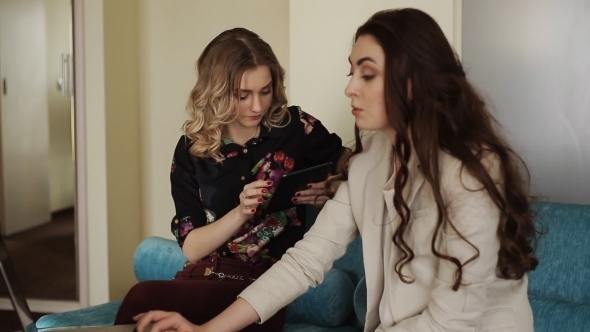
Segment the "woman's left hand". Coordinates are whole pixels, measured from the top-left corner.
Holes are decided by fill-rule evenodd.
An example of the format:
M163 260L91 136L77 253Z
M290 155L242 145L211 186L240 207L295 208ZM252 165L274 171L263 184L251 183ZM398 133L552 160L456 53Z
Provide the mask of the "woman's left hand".
M138 332L144 332L147 326L152 323L150 332L163 332L167 331L184 332L198 332L205 331L198 326L191 323L178 313L155 310L140 314L132 318L137 322L136 327Z
M321 209L329 198L326 191L326 181L321 182L308 184L308 189L297 192L292 199L295 204L310 204L315 206L320 209Z

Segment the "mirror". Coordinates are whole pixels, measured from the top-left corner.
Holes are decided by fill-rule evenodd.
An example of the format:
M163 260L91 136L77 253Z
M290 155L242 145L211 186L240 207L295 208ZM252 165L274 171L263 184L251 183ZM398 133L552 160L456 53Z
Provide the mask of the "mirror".
M28 299L52 301L78 301L76 255L75 186L74 121L73 77L72 6L71 0L0 0L0 74L2 86L1 93L0 149L2 154L0 167L1 191L0 228L17 273ZM6 290L2 287L0 291L0 297L6 297ZM49 311L53 302L46 302Z

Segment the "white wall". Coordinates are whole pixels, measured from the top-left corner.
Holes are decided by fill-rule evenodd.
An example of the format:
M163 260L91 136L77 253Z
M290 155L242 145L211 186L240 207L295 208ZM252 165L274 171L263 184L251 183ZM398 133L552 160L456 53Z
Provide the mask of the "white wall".
M104 28L105 80L105 112L107 167L108 248L109 252L109 287L111 300L122 298L133 284L137 282L133 270L133 255L141 239L141 197L140 134L139 90L138 15L138 0L105 0L103 10L105 24Z
M377 11L390 8L412 7L424 10L436 19L452 44L460 32L456 25L460 26L460 11L461 1L453 0L335 0L290 0L290 69L290 100L318 118L331 130L339 134L345 142L353 142L354 119L350 112L350 101L343 93L348 81L349 66L348 59L356 29Z
M550 0L499 0L495 1L468 1L464 2L463 53L467 75L484 93L507 132L509 139L528 164L532 177L533 193L551 201L590 204L590 88L590 0L566 0L558 2Z

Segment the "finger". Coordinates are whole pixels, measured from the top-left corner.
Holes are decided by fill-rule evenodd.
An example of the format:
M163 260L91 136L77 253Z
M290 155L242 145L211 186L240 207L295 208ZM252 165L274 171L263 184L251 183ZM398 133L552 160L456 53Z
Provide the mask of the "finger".
M272 186L273 182L274 181L266 180L259 180L252 182L244 186L244 190L262 188L266 188Z
M320 203L322 204L326 202L329 198L328 196L324 195L317 195L313 196L303 196L294 198L293 201L296 204L313 204Z
M246 198L258 197L262 196L267 193L268 193L268 189L264 188L253 188L244 190L242 194L246 196Z
M172 313L164 318L154 323L151 329L151 332L159 332L172 331L176 331L180 329L182 325L188 325L188 321L181 315L177 313Z
M154 322L164 319L174 313L162 311L149 311L149 312L141 314L138 315L133 318L140 316L136 326L138 331L139 332L143 332L149 323Z
M300 198L298 197L312 196L316 196L325 194L325 190L324 189L320 189L312 188L313 189L308 189L300 191L295 193L295 197Z
M242 205L246 208L250 208L255 209L263 202L263 198L261 197L252 197L254 198L243 199L242 201Z
M322 181L324 182L310 183L306 186L309 188L325 188L326 181Z

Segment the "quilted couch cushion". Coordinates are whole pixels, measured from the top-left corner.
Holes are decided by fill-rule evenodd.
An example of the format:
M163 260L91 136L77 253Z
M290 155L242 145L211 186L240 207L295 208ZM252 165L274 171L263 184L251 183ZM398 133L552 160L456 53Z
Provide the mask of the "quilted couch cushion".
M354 285L346 273L337 269L331 269L325 276L323 283L314 288L309 289L305 294L297 299L288 306L287 315L287 322L295 323L302 322L322 326L337 326L341 325L346 321L353 309L353 301Z
M115 317L122 300L118 300L107 303L90 307L62 313L51 314L43 316L36 322L36 326L39 332L46 332L51 331L57 328L66 327L95 326L100 326L113 325Z
M539 264L535 270L529 273L529 294L540 297L590 304L590 269L588 265L590 261L590 246L587 242L590 238L590 205L582 205L547 202L537 202L533 205L537 212L536 221L538 228L547 233L540 236L535 254L539 259Z
M159 237L149 237L141 242L134 254L133 265L135 275L139 281L156 280L172 280L176 273L182 269L186 259L180 248L175 241L170 240Z
M529 295L529 299L534 313L534 326L535 332L553 332L557 331L578 332L586 332L590 330L590 305L579 304L557 300L546 299Z

